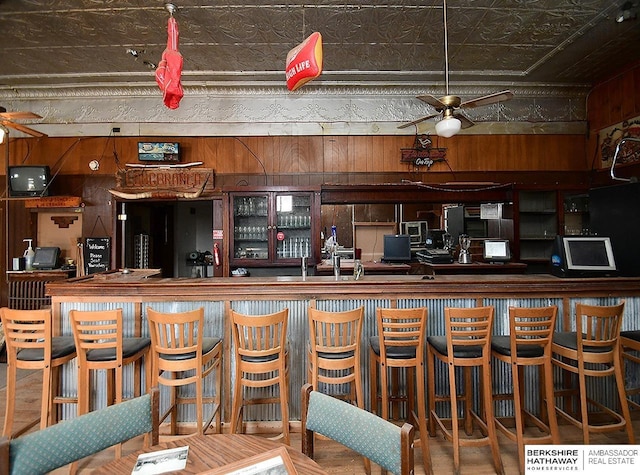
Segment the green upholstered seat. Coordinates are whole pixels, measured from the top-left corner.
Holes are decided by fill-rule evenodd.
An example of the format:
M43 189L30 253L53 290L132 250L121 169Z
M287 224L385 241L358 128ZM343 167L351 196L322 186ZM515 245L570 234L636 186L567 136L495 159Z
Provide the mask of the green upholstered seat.
M384 469L398 475L411 473L414 467L413 450L414 427L410 424L405 424L402 428L375 415L337 398L312 390L310 385L304 385L302 392L303 405L302 426L302 448L304 453L311 457L313 456L313 433L317 433L336 441L374 462Z
M149 394L101 409L86 414L48 427L11 440L4 438L0 444L0 473L11 475L35 475L44 474L142 434L152 433L152 445L158 444L158 390L154 389Z

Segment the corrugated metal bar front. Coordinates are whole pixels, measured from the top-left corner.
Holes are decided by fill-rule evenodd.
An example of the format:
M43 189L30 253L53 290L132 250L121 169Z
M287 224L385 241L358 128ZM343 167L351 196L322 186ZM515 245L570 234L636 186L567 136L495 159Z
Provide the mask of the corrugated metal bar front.
M444 317L444 307L474 307L477 303L475 299L458 298L426 299L403 298L393 299L380 295L375 298L316 300L316 308L327 311L342 311L364 306L365 314L362 336L362 351L361 358L363 385L365 389L365 407L370 410L369 391L369 339L377 334L375 315L376 308L395 306L399 308L428 307L427 335L445 335ZM290 368L289 396L291 420L300 420L300 388L306 382L307 362L308 321L307 310L310 300L239 300L230 302L231 308L241 313L257 315L272 313L287 307L289 311L288 332L289 336ZM577 301L599 305L613 305L620 299L603 297L572 299L551 298L529 299L523 298L511 299L499 298L483 299L483 305L493 305L496 310L493 334L508 334L508 309L509 305L534 306L559 305L557 330L563 329L563 313L572 312ZM142 327L143 336L148 336L148 324L145 310L148 305L160 311L175 312L205 306L206 336L224 336L224 322L228 315L224 315L224 302L208 301L178 301L170 302L143 302ZM69 309L92 310L123 308L125 320L125 335L133 335L135 327L135 307L139 304L121 302L69 303L62 302L61 309L63 334L71 335L68 314ZM623 322L623 330L640 329L640 297L628 297ZM280 420L279 406L250 407L245 416L246 421L265 421ZM74 398L77 382L77 369L75 360L63 368L63 395ZM494 391L512 390L510 371L493 364L493 381ZM616 397L615 385L599 381L591 389L596 399L607 401ZM527 372L527 378L532 385L526 395L526 404L537 410L538 378L537 371ZM447 371L443 368L437 368L435 376L427 374L426 378L434 378L438 392L448 391ZM93 403L95 408L104 404L104 377L94 386ZM180 411L181 422L195 421L195 412L192 407ZM132 396L132 371L125 369L125 395ZM511 408L501 401L496 409L496 415L511 415ZM63 418L75 417L76 411L75 405L65 405ZM230 368L233 373L234 367L232 342L225 342L231 357ZM633 368L627 368L627 375L639 379ZM224 388L224 396L234 394L232 388ZM231 375L232 386L236 374ZM564 309L567 301L570 308Z

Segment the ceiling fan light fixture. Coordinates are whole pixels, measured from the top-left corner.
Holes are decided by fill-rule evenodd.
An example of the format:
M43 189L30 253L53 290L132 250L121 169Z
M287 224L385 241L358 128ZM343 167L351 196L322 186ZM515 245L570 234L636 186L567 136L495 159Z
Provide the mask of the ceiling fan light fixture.
M0 144L4 143L5 137L7 135L8 131L3 125L0 125Z
M448 138L453 136L457 134L461 129L461 121L454 117L449 116L445 116L443 119L436 123L435 127L437 135L441 137Z

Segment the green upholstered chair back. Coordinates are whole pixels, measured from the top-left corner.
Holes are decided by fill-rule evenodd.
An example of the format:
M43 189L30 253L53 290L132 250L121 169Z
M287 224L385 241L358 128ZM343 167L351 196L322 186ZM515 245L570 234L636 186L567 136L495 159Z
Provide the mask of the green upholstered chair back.
M414 468L413 451L414 428L410 423L400 427L356 406L331 396L312 390L310 385L304 385L302 392L303 419L302 424L303 452L312 457L313 445L313 433L317 433L336 441L369 459L384 469L397 475L411 474Z
M100 409L11 440L4 439L0 445L0 473L11 475L36 475L43 474L143 434L151 433L151 445L158 444L158 429L159 391L154 388L151 392L140 397Z

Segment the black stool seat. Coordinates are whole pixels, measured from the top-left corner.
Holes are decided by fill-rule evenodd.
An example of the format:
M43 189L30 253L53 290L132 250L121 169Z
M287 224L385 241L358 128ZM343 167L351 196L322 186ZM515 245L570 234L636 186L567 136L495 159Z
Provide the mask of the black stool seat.
M53 337L51 341L51 358L54 359L61 358L75 353L75 342L73 336L64 336L62 337ZM44 350L41 348L26 348L28 349L23 349L17 352L17 359L23 361L43 361L44 357Z
M507 335L500 335L498 336L493 336L491 343L492 350L506 356L511 356L511 352L510 337ZM542 346L534 345L517 345L516 352L518 357L527 358L535 358L544 356L544 349Z
M482 357L482 346L458 346L454 345L454 357L459 358L477 358ZM447 336L428 336L427 339L429 345L439 353L448 357Z
M415 358L416 352L415 347L408 346L404 347L396 346L388 346L386 353L386 357L394 359L404 359ZM370 347L376 355L380 356L380 342L378 336L373 336L375 337L370 337L369 344L370 342Z

